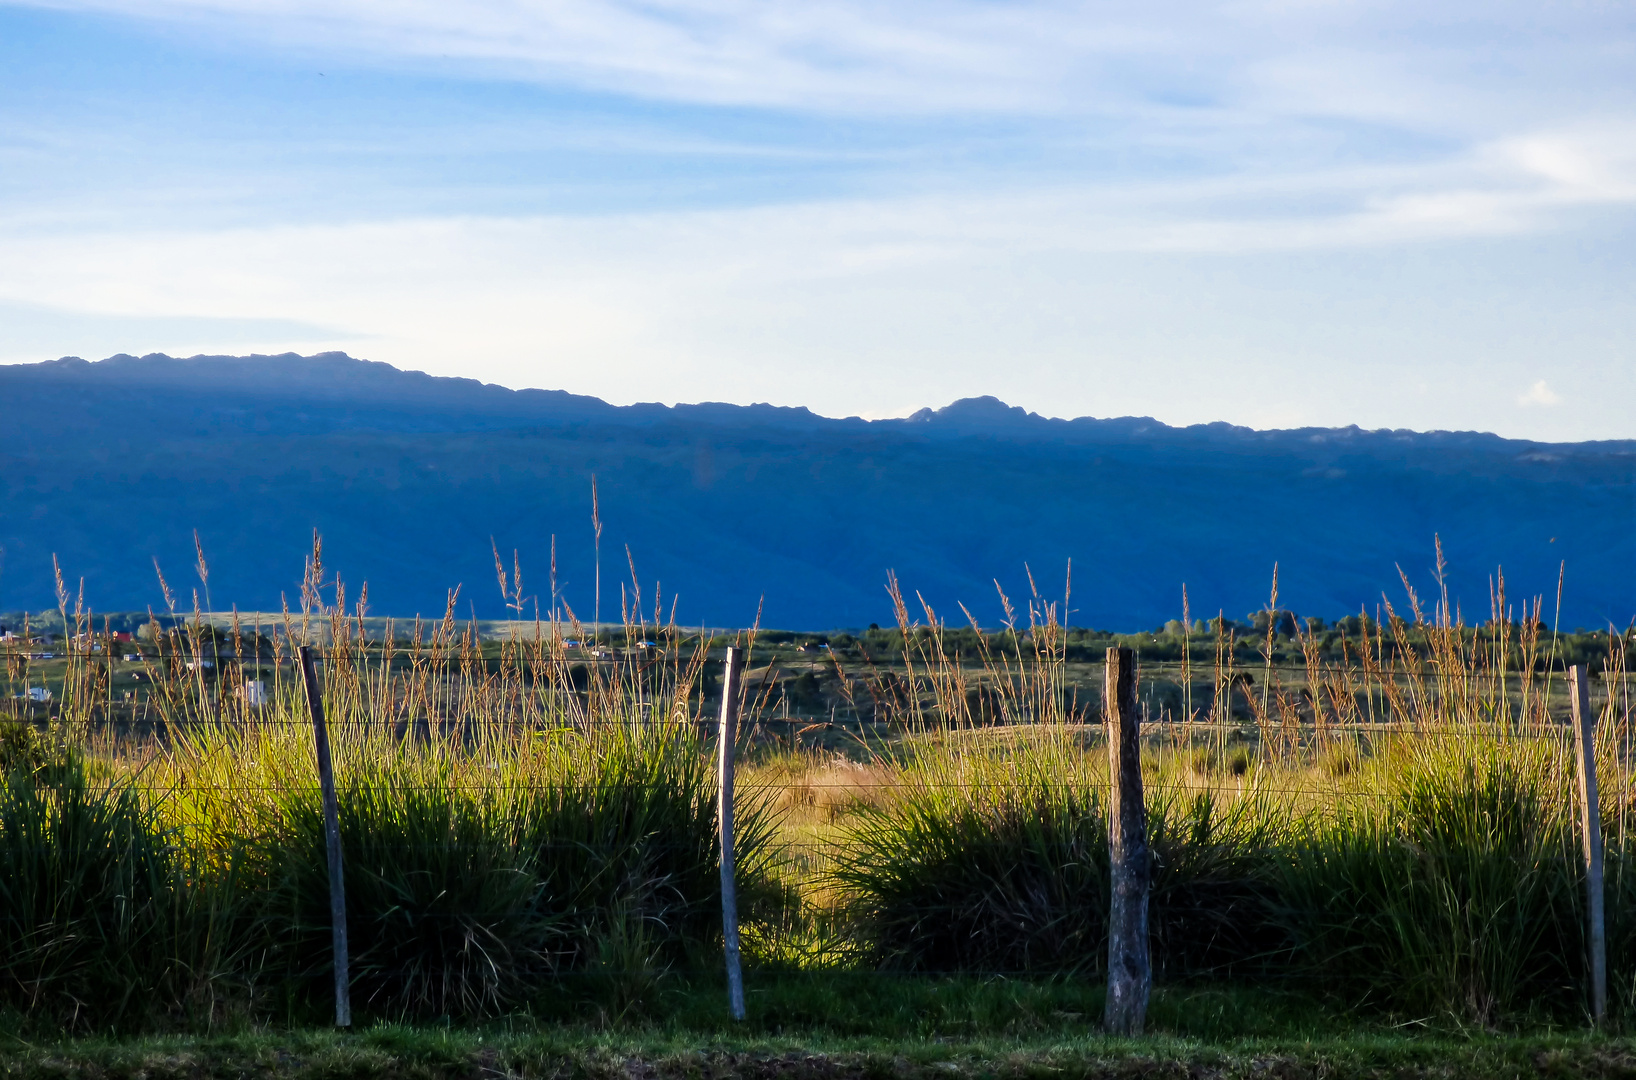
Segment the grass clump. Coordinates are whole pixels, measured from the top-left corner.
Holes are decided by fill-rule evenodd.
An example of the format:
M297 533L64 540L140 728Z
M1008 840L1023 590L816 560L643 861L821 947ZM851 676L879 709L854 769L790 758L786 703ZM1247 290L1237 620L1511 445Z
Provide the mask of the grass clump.
M890 802L865 808L839 833L835 875L875 964L922 971L987 971L1098 975L1105 960L1108 894L1108 826L1104 811L1105 766L1078 733L1040 728L1008 738L950 734L918 746L902 770L898 795ZM1149 837L1155 865L1150 913L1156 971L1172 978L1218 973L1263 959L1281 945L1282 937L1271 917L1268 868L1274 825L1258 793L1233 795L1185 788L1170 777L1156 777L1148 797Z
M880 966L918 971L1094 972L1104 948L1107 895L1107 841L1100 782L1081 755L1023 736L1003 747L982 739L951 736L920 744L896 778L900 786L890 803L865 807L838 832L833 876L846 896L848 912L871 960Z
M520 1008L555 1010L591 1005L622 1013L649 1004L667 970L703 962L721 940L714 783L704 742L693 725L600 726L487 735L472 741L459 733L404 740L376 725L342 724L333 728L355 1010L365 1017L418 1020L496 1015ZM249 911L236 929L260 964L250 975L276 1012L294 1021L321 1014L331 978L331 926L325 842L315 766L299 727L265 723L252 729L215 728L192 737L163 768L176 774L172 816L203 850L243 852L239 873ZM778 893L769 882L773 820L753 798L739 807L739 877L747 916Z
M549 949L558 929L541 904L543 891L527 851L517 843L494 791L465 787L449 762L396 752L389 758L357 762L344 776L337 792L344 862L353 999L361 1013L406 1018L487 1015L519 1003L550 966ZM282 979L281 990L296 1002L325 998L330 976L331 917L324 828L316 784L305 777L276 791L261 810L260 828L243 840L256 854L262 877L262 928Z
M1261 764L1233 783L1198 773L1194 753L1159 754L1147 778L1148 828L1154 863L1150 926L1155 976L1172 983L1240 978L1313 991L1348 1008L1483 1027L1581 1014L1585 979L1582 872L1569 787L1572 765L1561 742L1545 739L1439 738L1421 733L1314 755L1312 763ZM947 733L920 742L902 765L894 798L859 810L837 833L833 873L868 962L881 968L923 972L998 972L1101 977L1107 932L1108 866L1104 766L1082 735L1038 730L1007 736L994 732ZM1625 898L1610 889L1611 926L1626 927ZM1623 937L1613 954L1615 981L1629 977Z
M1579 1009L1584 973L1582 888L1562 751L1541 740L1494 741L1424 737L1396 742L1369 763L1362 780L1334 808L1313 815L1285 858L1278 892L1299 952L1322 987L1353 1002L1373 1002L1412 1015L1439 1015L1485 1027L1529 1012L1571 1014Z
M87 1029L120 1024L172 1021L201 1007L205 1012L227 955L218 936L216 898L202 885L199 866L158 811L159 795L126 775L98 775L77 752L53 751L38 763L16 758L0 782L0 1002L9 1010L64 1029Z

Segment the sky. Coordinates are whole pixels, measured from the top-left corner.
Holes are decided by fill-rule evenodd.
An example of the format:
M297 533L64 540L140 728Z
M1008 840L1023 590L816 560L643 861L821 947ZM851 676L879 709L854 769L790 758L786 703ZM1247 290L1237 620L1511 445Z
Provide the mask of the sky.
M1547 441L1636 437L1636 7L1629 0L1082 3L1042 0L58 0L0 3L0 363L130 353L345 352L415 370L634 401L767 401L839 416L890 417L984 393L1050 416L1150 415L1164 421L1484 430Z

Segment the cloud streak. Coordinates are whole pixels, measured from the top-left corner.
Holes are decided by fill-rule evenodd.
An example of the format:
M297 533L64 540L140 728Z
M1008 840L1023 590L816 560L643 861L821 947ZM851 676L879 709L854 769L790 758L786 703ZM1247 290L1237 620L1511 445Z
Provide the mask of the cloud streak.
M115 14L340 56L359 50L380 58L472 65L478 72L672 100L816 110L913 112L974 109L1190 116L1208 122L1225 114L1324 115L1433 126L1480 112L1490 122L1495 101L1510 97L1513 115L1528 120L1594 88L1614 109L1629 105L1630 94L1609 103L1607 76L1629 60L1633 21L1621 5L1554 6L1549 37L1538 34L1539 5L1458 0L1438 5L1395 2L1095 4L1068 0L1025 0L1001 5L973 0L835 0L820 5L796 0L171 0L41 0L40 6ZM1505 78L1482 77L1482 68L1505 68ZM1530 92L1515 94L1519 74Z

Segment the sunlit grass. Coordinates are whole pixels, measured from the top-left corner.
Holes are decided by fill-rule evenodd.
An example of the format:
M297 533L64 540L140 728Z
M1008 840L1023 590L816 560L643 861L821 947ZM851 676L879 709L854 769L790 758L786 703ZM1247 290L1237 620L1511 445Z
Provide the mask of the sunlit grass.
M631 613L622 641L657 643L597 657L574 622L516 624L496 655L452 616L371 637L363 613L321 569L315 549L303 614L234 635L266 647L267 701L245 692L247 663L230 659L208 680L197 662L224 649L199 619L160 631L141 720L118 711L94 657L71 653L52 724L0 726L6 783L0 794L0 1005L39 1023L78 1027L321 1020L329 1001L329 895L309 709L288 661L297 642L317 645L337 771L355 1006L365 1018L430 1020L518 1015L654 1016L721 966L710 653L704 641ZM1583 889L1571 752L1535 603L1521 624L1499 617L1482 633L1460 624L1443 599L1428 619L1411 596L1412 618L1389 617L1339 661L1325 660L1297 627L1306 663L1298 683L1266 661L1247 681L1219 627L1215 668L1191 667L1185 714L1150 712L1143 767L1155 870L1149 919L1160 984L1261 987L1395 1016L1484 1027L1580 1017L1584 1007ZM902 657L869 673L874 724L823 728L823 745L767 723L771 670L747 690L738 801L739 892L747 962L764 975L904 973L1097 982L1107 933L1107 769L1097 707L1069 685L1058 607L1033 596L1027 621L963 657L930 607L917 625L894 581ZM1636 1006L1636 794L1622 652L1609 651L1598 698L1611 976L1619 1008Z

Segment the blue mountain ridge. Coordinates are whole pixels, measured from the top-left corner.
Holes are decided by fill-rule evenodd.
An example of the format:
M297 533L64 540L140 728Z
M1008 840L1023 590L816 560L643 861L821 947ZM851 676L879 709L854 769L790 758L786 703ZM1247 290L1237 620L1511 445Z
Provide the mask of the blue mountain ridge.
M986 396L887 420L825 418L803 408L717 404L619 406L562 391L515 390L326 353L313 356L119 356L0 367L0 610L56 606L52 558L97 611L161 607L155 560L191 608L195 528L209 560L209 604L267 611L296 600L312 529L324 535L325 559L378 614L441 614L456 585L461 614L504 617L490 542L523 566L524 590L549 608L551 537L556 536L559 590L581 619L592 616L594 564L589 486L596 475L602 518L602 617L615 619L637 590L688 625L766 625L811 630L892 621L886 574L894 570L922 619L916 593L941 617L996 625L1003 616L997 585L1025 612L1031 572L1043 599L1060 602L1072 560L1071 622L1114 630L1144 629L1180 615L1185 582L1195 617L1263 608L1276 561L1282 607L1333 618L1390 600L1406 607L1399 565L1422 596L1435 596L1433 535L1443 538L1451 590L1467 619L1488 617L1491 575L1502 565L1512 601L1544 595L1548 619L1564 563L1563 626L1626 625L1636 613L1636 439L1553 445L1476 433L1311 428L1263 431L1219 423L1176 428L1147 417L1048 419Z

